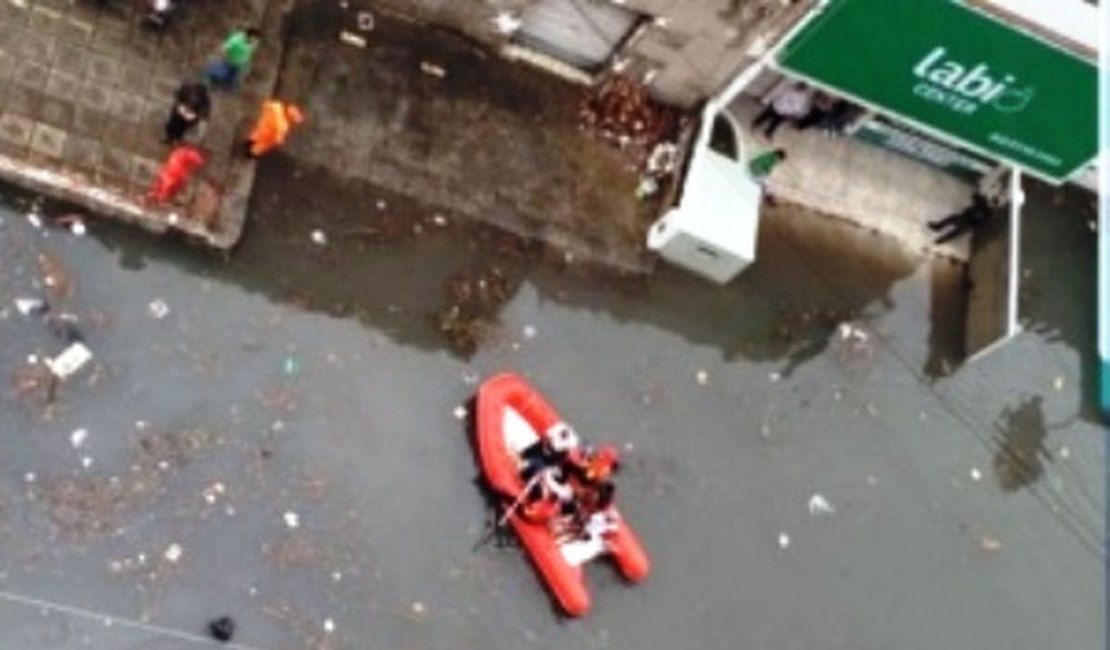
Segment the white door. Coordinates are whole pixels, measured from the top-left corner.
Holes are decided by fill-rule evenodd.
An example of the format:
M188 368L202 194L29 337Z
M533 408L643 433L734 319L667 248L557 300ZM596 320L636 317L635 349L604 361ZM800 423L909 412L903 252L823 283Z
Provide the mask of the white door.
M520 28L514 34L514 43L539 51L585 71L594 72L606 63L615 50L635 26L639 15L606 0L538 0L524 11Z
M970 287L965 335L965 347L968 361L980 358L1020 333L1018 306L1020 281L1021 209L1024 200L1019 172L1015 170L1010 175L1010 200L1006 216L990 220L973 235L971 256L968 268Z

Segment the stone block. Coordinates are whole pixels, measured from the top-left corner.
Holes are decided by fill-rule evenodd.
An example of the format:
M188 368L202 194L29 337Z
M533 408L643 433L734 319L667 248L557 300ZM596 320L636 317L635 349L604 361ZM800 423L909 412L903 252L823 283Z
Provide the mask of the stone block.
M49 69L45 63L29 59L24 59L16 62L11 79L26 87L38 90L44 90L49 74Z
M134 156L132 162L132 172L131 179L132 183L141 188L149 187L157 174L160 164L157 160L140 156Z
M13 72L15 65L15 61L14 57L4 50L0 49L0 81L5 81L9 79L13 76Z
M131 92L137 95L145 95L149 86L151 75L151 66L149 62L128 62L123 66L121 79L118 85L120 89Z
M71 129L77 133L89 136L98 136L103 129L105 117L105 114L101 112L83 105L76 105L73 122Z
M25 147L30 143L31 137L34 128L34 124L28 117L8 112L0 113L0 140L12 145L19 147Z
M46 64L53 60L54 52L57 46L57 37L47 34L28 30L19 35L13 42L10 49L13 54L23 58L30 59Z
M86 45L90 40L95 29L95 23L90 20L72 14L66 16L60 25L58 32L59 43L63 43L73 45ZM79 7L74 7L69 10L72 11Z
M104 119L103 125L99 134L101 140L114 146L122 148L130 148L132 142L137 135L135 126L109 113Z
M134 125L140 123L145 115L146 106L144 100L130 93L116 90L112 92L111 113L116 117Z
M98 82L104 85L116 85L122 78L122 70L123 64L119 59L103 54L90 54L87 60L85 72L85 80Z
M49 97L45 97L39 112L38 117L39 121L54 127L61 129L69 129L72 125L76 108L74 104Z
M113 146L106 146L102 143L100 150L101 156L98 171L106 177L120 179L122 180L131 178L132 155L127 151Z
M88 59L88 51L81 47L70 43L61 43L56 50L52 66L55 71L59 71L77 77L83 77L85 72Z
M76 76L56 70L49 75L44 92L46 96L62 101L71 102L76 103L80 101L82 90L82 81Z
M29 20L29 25L30 29L39 34L57 34L61 31L65 24L63 12L44 6L37 5L32 8Z
M29 116L37 114L41 105L44 96L42 92L16 83L9 83L7 91L1 99L4 109L11 112Z
M90 81L86 81L82 86L80 101L83 105L103 113L107 113L110 109L111 105L111 94L109 89L102 84Z
M96 170L100 165L100 143L92 138L71 133L67 137L62 157L70 166L87 171Z
M30 150L52 159L61 159L67 137L67 133L61 129L40 122L35 124L31 135Z

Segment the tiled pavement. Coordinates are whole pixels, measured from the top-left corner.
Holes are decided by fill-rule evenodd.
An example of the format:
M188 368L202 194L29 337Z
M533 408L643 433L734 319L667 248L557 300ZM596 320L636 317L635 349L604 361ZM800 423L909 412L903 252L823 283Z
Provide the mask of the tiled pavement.
M256 3L267 7L260 12L244 0L187 0L179 21L159 36L139 25L140 0L109 0L105 6L90 0L0 0L0 177L82 205L94 212L138 222L155 230L180 229L218 248L230 248L240 236L255 165L232 155L232 149L262 98L272 92L278 68L281 2ZM198 77L203 66L214 56L222 39L234 26L261 23L267 36L240 94L213 93L212 120L199 141L208 156L207 166L173 206L148 206L143 199L168 148L159 141L175 88L184 80Z

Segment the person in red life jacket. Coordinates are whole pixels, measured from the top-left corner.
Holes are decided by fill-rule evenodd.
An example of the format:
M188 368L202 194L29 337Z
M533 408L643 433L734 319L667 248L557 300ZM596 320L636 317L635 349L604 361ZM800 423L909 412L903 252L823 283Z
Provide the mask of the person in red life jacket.
M619 454L615 447L609 446L603 446L596 450L578 451L568 454L567 465L570 475L579 483L585 485L597 485L610 479L619 469Z
M165 162L159 170L149 194L149 198L156 202L164 203L169 201L184 188L193 174L206 162L202 153L193 145L185 144L177 147L172 151Z
M521 473L524 480L530 480L532 476L543 469L563 466L567 461L569 455L580 446L579 438L572 428L565 423L559 422L549 428L545 435L534 443L522 450L521 455L524 465Z
M537 523L546 522L556 517L565 517L573 514L577 511L576 494L559 467L549 467L542 470L526 497L523 507L526 518Z

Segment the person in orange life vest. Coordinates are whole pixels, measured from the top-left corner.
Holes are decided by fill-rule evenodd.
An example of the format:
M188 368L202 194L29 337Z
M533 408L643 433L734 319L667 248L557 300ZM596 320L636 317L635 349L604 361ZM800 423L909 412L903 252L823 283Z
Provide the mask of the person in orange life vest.
M303 123L306 118L302 111L295 105L277 100L269 100L264 102L259 116L245 145L250 157L258 157L284 143L293 126Z
M586 485L596 485L607 480L619 470L619 453L613 446L603 446L597 450L577 451L569 454L567 465L571 475L577 482Z
M169 201L184 188L190 178L205 162L203 154L193 145L184 144L174 148L158 172L149 194L152 200L163 203Z

